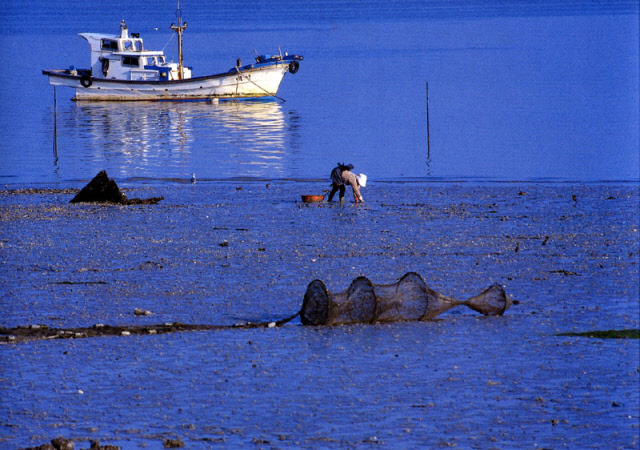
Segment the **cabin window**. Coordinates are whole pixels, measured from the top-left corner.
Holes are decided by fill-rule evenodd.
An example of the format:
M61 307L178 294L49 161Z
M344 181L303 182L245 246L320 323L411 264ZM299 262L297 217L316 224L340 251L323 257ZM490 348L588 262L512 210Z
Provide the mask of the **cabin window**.
M101 39L101 49L104 50L118 50L118 42L114 40L105 39Z
M140 40L132 40L134 41L126 40L128 41L123 41L124 52L125 51L141 51L142 49L142 44Z
M123 56L121 62L123 66L139 67L139 57Z

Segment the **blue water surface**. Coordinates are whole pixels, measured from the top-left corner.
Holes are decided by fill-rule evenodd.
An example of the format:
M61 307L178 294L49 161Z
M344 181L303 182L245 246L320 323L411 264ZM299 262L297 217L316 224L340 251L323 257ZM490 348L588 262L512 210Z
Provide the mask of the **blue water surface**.
M119 181L188 179L194 172L200 180L246 177L262 179L326 179L336 161L351 162L372 181L414 179L453 180L482 180L637 181L639 177L639 99L638 3L633 1L596 2L446 1L250 2L246 1L180 2L182 17L190 24L185 35L185 61L197 76L223 72L234 66L238 57L248 64L255 53L274 54L280 51L305 55L299 73L285 75L279 94L284 100L207 103L74 103L72 89L58 88L56 113L57 151L54 155L54 90L41 70L89 65L89 48L78 32L118 33L120 20L125 19L131 31L140 32L148 49L164 49L169 56L177 59L177 49L169 25L176 20L176 2L153 0L141 4L115 0L101 2L28 0L2 3L0 11L5 19L0 34L1 132L0 181L3 185L74 184L104 169ZM427 82L429 119L427 123Z

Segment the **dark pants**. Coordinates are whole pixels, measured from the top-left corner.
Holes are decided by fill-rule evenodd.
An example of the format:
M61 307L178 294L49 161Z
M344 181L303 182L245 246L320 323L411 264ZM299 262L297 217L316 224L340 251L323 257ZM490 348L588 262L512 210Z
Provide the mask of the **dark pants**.
M345 194L346 190L346 186L344 184L340 185L338 185L334 183L333 185L332 183L332 189L329 195L328 200L330 202L332 201L333 197L338 190L340 191L339 193L339 197L340 201L343 201Z

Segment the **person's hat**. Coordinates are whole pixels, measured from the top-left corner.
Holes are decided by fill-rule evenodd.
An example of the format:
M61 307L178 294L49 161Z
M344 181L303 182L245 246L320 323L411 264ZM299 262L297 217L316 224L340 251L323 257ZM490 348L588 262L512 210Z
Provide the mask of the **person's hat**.
M357 177L358 182L361 187L366 187L367 177L365 174L359 174L355 177Z

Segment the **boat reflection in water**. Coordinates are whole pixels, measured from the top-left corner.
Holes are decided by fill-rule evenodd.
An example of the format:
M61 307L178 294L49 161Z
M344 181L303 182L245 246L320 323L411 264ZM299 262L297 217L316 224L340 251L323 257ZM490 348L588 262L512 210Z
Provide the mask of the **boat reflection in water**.
M285 175L285 160L298 139L298 118L295 112L284 113L281 104L275 101L246 101L195 102L157 102L72 104L68 110L59 112L59 135L61 141L72 140L59 150L61 162L66 156L75 159L74 165L89 163L93 169L98 161L104 164L99 167L108 167L119 172L119 177L181 178L196 172L199 180L238 177L277 177Z

